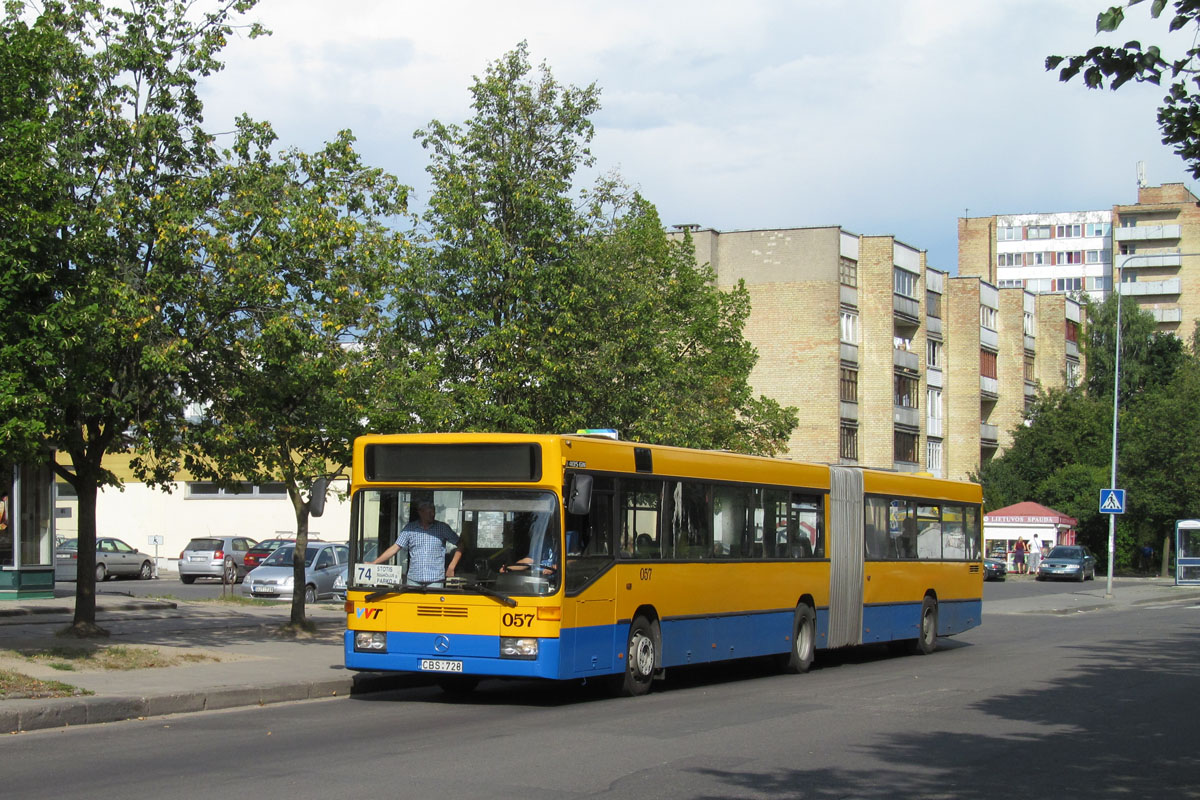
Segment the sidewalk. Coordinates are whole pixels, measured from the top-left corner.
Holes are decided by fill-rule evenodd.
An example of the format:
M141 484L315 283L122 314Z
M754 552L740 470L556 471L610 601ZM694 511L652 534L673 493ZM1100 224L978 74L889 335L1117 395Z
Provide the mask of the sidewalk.
M119 584L103 587L97 598L97 624L111 632L109 638L82 640L57 635L73 618L74 596L0 603L0 651L84 647L93 645L153 648L166 659L179 660L175 665L127 670L105 670L81 666L65 671L0 652L0 668L41 680L62 682L93 694L58 698L0 699L0 733L31 730L380 691L428 683L420 677L348 672L343 665L342 637L346 619L340 601L307 605L306 616L318 626L316 634L290 639L277 633L290 614L290 604L259 606L130 597L113 593Z
M344 669L342 644L345 616L340 603L321 603L307 607L308 617L318 626L316 635L295 639L281 637L276 630L290 615L289 605L255 606L120 596L117 583L97 595L97 622L112 634L96 644L153 647L163 656L200 659L171 666L119 671L88 669L61 671L48 665L0 655L0 668L43 680L61 681L94 694L60 698L0 699L0 733L33 730L225 708L357 694L429 684L425 676L354 673ZM1105 598L1106 582L1102 577L1067 592L985 601L983 615L1037 613L1066 614L1151 604L1200 600L1200 587L1176 587L1170 579L1124 578L1114 579L1113 598ZM71 596L0 604L0 651L76 646L88 643L55 635L72 620L74 600ZM1032 581L1032 576L1008 576L1008 582Z

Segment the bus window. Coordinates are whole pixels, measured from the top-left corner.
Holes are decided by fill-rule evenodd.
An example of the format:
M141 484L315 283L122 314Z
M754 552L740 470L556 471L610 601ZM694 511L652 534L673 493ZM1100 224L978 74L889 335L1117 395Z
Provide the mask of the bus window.
M965 558L972 560L980 559L981 547L980 510L978 506L966 506L965 511L964 539L966 550Z
M921 559L942 559L944 546L943 537L951 535L943 525L942 508L937 505L917 505L917 557Z
M609 566L613 560L613 482L611 478L596 477L594 481L591 506L588 515L566 515L566 542L565 587L568 593L579 591L593 578Z
M665 498L664 513L669 512L670 541L671 546L669 550L671 557L682 560L703 558L710 552L711 540L709 525L711 518L707 509L708 488L703 484L678 481L667 481L664 493Z
M942 550L940 557L947 559L961 559L966 557L967 550L965 536L965 526L964 507L960 505L948 504L943 508L943 525Z
M888 498L869 497L864 500L865 527L864 534L866 555L868 559L878 560L893 557L890 546L891 540L889 533L889 502Z
M917 557L917 524L915 502L893 499L889 503L889 533L890 543L888 553L889 558L913 559Z
M662 482L651 480L629 480L621 482L622 529L620 549L621 556L625 558L662 558L659 535L659 504Z
M742 558L749 555L754 538L753 513L756 504L753 491L748 487L718 486L714 488L713 513L713 557L718 558Z
M824 558L824 527L823 496L814 494L792 493L788 548L781 556L791 558Z

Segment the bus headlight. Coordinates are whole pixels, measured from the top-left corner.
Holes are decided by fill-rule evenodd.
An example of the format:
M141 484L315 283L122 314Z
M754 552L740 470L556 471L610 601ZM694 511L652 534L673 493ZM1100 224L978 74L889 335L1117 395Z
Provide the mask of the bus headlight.
M386 652L386 632L355 631L354 646L355 651L364 652Z
M527 659L536 659L538 655L538 639L534 638L500 637L500 653L502 658Z

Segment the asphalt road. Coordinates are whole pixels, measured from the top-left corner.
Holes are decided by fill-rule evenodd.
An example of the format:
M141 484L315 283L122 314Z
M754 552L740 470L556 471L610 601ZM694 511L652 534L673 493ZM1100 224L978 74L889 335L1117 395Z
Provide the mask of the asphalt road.
M612 699L589 687L486 681L468 702L452 702L432 687L378 695L22 734L0 740L0 771L6 797L159 798L238 795L262 800L344 796L403 798L612 797L665 798L1057 798L1200 797L1200 716L1195 711L1200 690L1200 604L1175 604L1069 615L987 614L982 627L941 643L933 656L892 657L881 647L821 654L813 671L803 676L777 675L764 663L675 671L646 698Z

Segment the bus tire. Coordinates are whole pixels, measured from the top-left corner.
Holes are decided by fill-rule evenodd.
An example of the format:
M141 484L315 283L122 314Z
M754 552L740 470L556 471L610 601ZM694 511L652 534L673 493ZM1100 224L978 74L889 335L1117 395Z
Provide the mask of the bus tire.
M631 625L626 653L626 668L618 689L620 695L628 697L644 695L649 691L653 679L657 657L657 640L655 626L643 616L636 617Z
M913 643L913 653L921 655L927 655L935 652L937 639L938 612L937 603L933 597L927 595L923 600L919 625L919 636Z
M800 674L809 671L815 659L816 640L815 623L815 615L811 607L806 604L802 604L795 610L792 637L792 646L785 663L785 671L794 674Z

